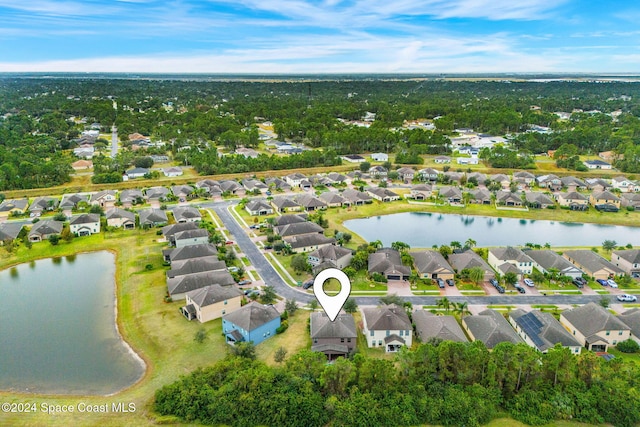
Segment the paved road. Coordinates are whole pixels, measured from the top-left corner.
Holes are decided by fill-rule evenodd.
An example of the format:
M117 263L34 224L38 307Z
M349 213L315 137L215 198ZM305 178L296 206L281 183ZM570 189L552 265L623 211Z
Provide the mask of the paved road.
M266 284L273 286L279 295L288 299L294 299L305 304L315 298L311 295L295 289L285 283L265 257L226 208L237 203L237 201L205 202L201 207L213 208L223 222L225 227L234 237L236 242L255 268ZM564 304L568 305L577 304L584 304L602 299L602 295L581 295L518 295L452 296L446 297L453 302L466 302L470 305L486 305L493 304L501 305ZM414 306L423 305L435 305L440 296L402 296L404 300L411 302ZM377 304L379 296L360 296L354 298L359 305L373 305ZM610 300L615 302L615 296L609 295Z

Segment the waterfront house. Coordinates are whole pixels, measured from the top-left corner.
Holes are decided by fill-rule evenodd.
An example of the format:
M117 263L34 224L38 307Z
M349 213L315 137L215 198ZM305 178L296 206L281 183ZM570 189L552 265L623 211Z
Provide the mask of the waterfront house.
M164 226L162 229L162 233L165 238L170 244L171 246L175 246L175 234L183 231L190 230L194 230L199 228L197 223L191 222L184 223L180 223Z
M587 275L595 279L607 279L624 274L624 271L601 256L590 250L570 250L564 252L563 255L566 259L579 268Z
M531 274L534 261L526 254L521 250L514 247L509 246L505 247L490 248L488 256L488 262L491 267L503 274L507 271L505 264L510 264L516 267L520 272L519 279L522 279L522 274Z
M210 236L208 230L201 228L196 228L196 229L180 231L175 233L173 236L173 241L176 247L179 248L192 245L196 245L205 244L209 242L209 238Z
M525 192L525 198L527 207L539 209L544 209L554 205L554 201L550 197L543 193L539 192Z
M28 239L32 242L38 242L46 240L53 235L60 235L63 228L63 222L55 220L42 220L33 225L28 235Z
M198 273L187 274L167 279L167 290L170 297L174 300L184 299L189 291L203 288L210 285L217 284L224 286L229 286L235 284L235 281L229 272L225 270L217 270L215 271L206 271Z
M630 250L613 250L611 257L611 262L616 266L623 270L627 274L635 278L640 278L640 250L636 249L632 249Z
M450 279L454 279L455 274L454 270L445 259L439 251L431 250L415 252L409 253L413 259L415 267L420 277L430 279L441 279L445 280Z
M368 274L378 273L384 276L389 280L408 280L411 273L411 268L402 264L400 253L397 250L389 248L383 248L368 256Z
M20 233L23 227L23 223L13 222L6 222L4 223L0 223L0 245L3 245L5 241L12 241L16 239Z
M163 258L165 262L173 263L174 262L181 262L190 259L213 257L217 257L218 252L215 246L208 243L206 244L189 245L178 248L169 248L163 250Z
M400 195L386 188L376 187L367 187L366 191L372 198L377 200L381 202L387 202L396 201L400 199Z
M544 273L549 273L552 271L556 271L561 276L567 276L573 278L582 277L583 272L576 266L560 255L556 252L551 250L533 250L527 251L527 255L534 261L533 266L541 272Z
M180 310L185 317L189 320L196 319L202 323L216 319L233 312L241 308L241 302L244 295L240 290L232 286L222 286L216 284L197 289L186 293L186 303Z
M100 231L100 215L96 214L81 214L72 217L69 222L70 226L70 231L75 234L79 236L84 236L99 233Z
M624 323L606 309L598 304L591 302L590 303L568 310L563 311L560 316L560 322L578 342L589 350L597 352L606 352L609 346L614 346L618 343L630 338L630 328Z
M574 192L560 193L556 193L556 198L560 206L567 207L572 210L584 210L588 209L588 198L580 193L573 191Z
M606 190L599 192L592 192L589 197L589 201L592 206L604 205L615 206L618 210L620 207L620 199L612 193Z
M454 269L458 273L462 272L462 270L478 267L482 268L484 272L484 282L494 278L495 278L495 272L483 258L472 250L468 249L463 252L457 253L453 253L448 256L448 262Z

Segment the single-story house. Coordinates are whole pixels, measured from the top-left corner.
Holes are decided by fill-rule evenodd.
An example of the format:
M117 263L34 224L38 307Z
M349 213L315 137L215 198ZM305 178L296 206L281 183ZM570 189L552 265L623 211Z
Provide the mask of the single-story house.
M587 160L583 162L585 166L589 169L598 169L609 170L613 169L611 164L601 160Z
M82 170L91 169L93 166L93 161L89 160L82 159L72 163L71 165L74 170Z
M145 203L145 197L141 190L137 189L129 189L123 190L119 193L119 200L123 207L130 207L134 205L141 204Z
M484 280L486 281L495 278L495 272L482 257L472 250L467 250L460 253L453 253L448 256L448 262L454 269L458 273L465 269L469 269L479 267L484 270Z
M227 343L232 344L239 342L252 342L257 345L276 334L276 330L281 326L280 313L271 305L263 305L256 302L252 302L239 309L223 316L222 327Z
M460 188L451 186L444 186L438 189L438 195L450 203L458 204L462 202L462 192Z
M301 222L296 222L290 223L283 225L279 225L274 228L274 233L282 237L288 237L296 235L301 235L313 233L319 234L323 234L324 230L322 227L315 223L304 220Z
M345 357L352 353L356 348L357 336L357 331L354 319L352 315L347 313L340 313L332 322L324 312L312 312L310 318L310 333L312 344L311 351L321 352L325 354L329 360L333 360L338 357Z
M175 246L175 241L174 237L176 233L183 231L190 230L194 230L199 228L198 224L193 222L188 222L184 223L180 223L164 226L162 229L162 233L165 238L170 244L170 245Z
M590 350L597 352L606 352L609 346L614 346L618 343L630 338L631 329L624 323L606 309L598 304L592 302L569 310L563 311L560 316L560 322L576 339L580 344Z
M222 190L222 194L226 194L225 193L241 197L245 195L246 191L244 187L237 182L232 180L221 180L220 183L220 189Z
M28 235L28 239L32 242L38 242L46 240L52 235L60 235L63 228L63 222L55 220L43 220L36 223L31 229Z
M252 192L257 191L261 193L264 193L269 190L269 186L258 179L249 178L241 180L241 184L242 184L246 191L250 191Z
M416 174L416 172L413 168L407 167L402 167L398 169L397 169L396 173L397 171L400 180L407 182L409 182L413 180Z
M373 166L368 170L368 174L372 177L377 178L385 178L387 177L388 171L386 168L382 166L376 165L377 166Z
M462 324L463 328L468 334L472 341L478 340L483 342L488 349L492 349L498 344L502 342L510 342L514 344L523 343L522 339L511 326L508 321L504 318L502 314L492 309L486 309L477 315L467 316L462 318Z
M0 244L2 244L6 241L12 241L16 239L20 233L23 227L23 223L11 222L6 222L4 223L0 223Z
M365 158L359 155L345 155L340 157L342 158L342 159L351 163L360 163L365 161Z
M327 204L325 202L310 194L300 194L295 197L295 201L305 210L309 211L313 211L327 208Z
M505 174L494 174L490 176L490 180L493 182L500 184L502 188L509 188L511 182L510 177Z
M319 195L319 199L320 199L329 207L335 207L350 206L351 202L347 200L337 192L333 191L328 191Z
M272 200L272 205L275 206L276 210L281 213L292 211L297 211L302 210L302 207L295 201L288 197L277 197Z
M623 193L621 199L621 207L631 207L635 210L640 210L640 193Z
M171 187L171 191L175 197L176 197L181 201L188 199L186 198L191 198L194 194L195 188L190 185L184 184L182 185L176 185Z
M370 156L372 160L380 162L385 162L389 160L389 158L388 154L382 153L374 153Z
M433 339L458 342L469 342L467 337L454 316L439 316L427 311L420 309L413 312L412 319L415 325L416 335L423 343Z
M308 252L317 250L325 246L336 244L336 239L327 237L320 233L309 233L307 234L299 234L283 238L283 241L290 247L293 252Z
M371 308L362 308L363 333L366 339L369 348L381 347L385 349L385 352L398 352L402 346L411 347L413 335L413 328L405 309L394 304Z
M78 194L67 194L63 195L62 199L58 207L63 210L72 210L77 208L80 203L84 203L89 204L90 194L82 194L76 193Z
M570 250L564 252L563 255L566 259L579 268L587 275L595 279L607 279L624 274L624 270L623 270L591 250Z
M544 209L550 206L554 206L554 201L550 197L543 193L539 192L525 192L525 198L527 206L531 208Z
M174 177L181 176L183 175L183 171L181 167L175 166L173 167L163 168L162 170L164 175L167 177Z
M346 189L341 193L342 197L349 201L353 205L357 206L366 204L371 202L372 198L369 194L353 189Z
M177 223L192 222L197 222L202 220L202 216L200 212L197 208L189 206L185 206L183 207L175 207L172 212L173 212L174 218Z
M432 193L432 189L431 185L427 184L420 184L412 186L410 194L406 197L416 200L426 200L430 198Z
M386 188L374 187L370 187L365 191L373 198L379 201L383 202L387 202L396 201L400 199L400 195Z
M160 209L150 208L148 209L143 209L138 212L139 216L139 223L140 227L145 228L156 227L165 225L169 222L165 211Z
M95 234L100 232L100 215L96 214L81 214L75 216L71 218L69 222L70 226L70 231L75 234L79 236L83 236L88 235Z
M222 286L215 284L191 291L186 294L186 304L180 309L183 315L189 320L196 319L202 323L219 318L228 313L231 313L241 308L241 302L244 295L238 288L231 286Z
M499 190L496 195L496 202L501 205L515 207L519 207L523 205L522 199L519 193L514 193L514 192Z
M29 212L39 215L46 211L51 211L55 210L58 206L59 200L52 197L44 196L35 198L29 207Z
M183 246L179 248L169 248L163 250L163 260L170 263L184 261L188 259L204 258L207 257L217 256L218 252L215 246L212 244L206 243L208 244L203 244Z
M125 172L125 176L122 178L131 179L142 178L150 173L150 170L147 168L142 168L136 167Z
M527 255L534 261L533 267L534 267L543 273L548 273L553 270L557 271L559 275L574 278L582 277L583 272L576 266L560 255L556 252L551 250L533 250L527 251Z
M134 212L129 211L119 208L111 208L105 213L107 225L111 227L116 227L126 229L134 229L136 224L136 216Z
M553 191L559 191L563 186L561 179L557 175L551 174L539 176L536 179L538 186L542 188L547 188Z
M442 164L449 163L451 162L451 158L448 156L438 156L434 158L434 162L437 164Z
M568 176L560 178L563 185L567 190L568 192L580 190L586 190L587 186L586 182L580 179L573 176Z
M557 344L560 344L570 350L572 354L579 354L582 349L581 343L571 334L562 325L551 313L538 310L534 310L527 312L521 309L517 309L509 312L509 321L518 334L524 341L528 345L543 353L547 352Z
M527 185L530 185L535 182L535 175L530 172L526 171L518 171L513 174L513 180Z
M7 199L3 200L0 204L0 218L6 218L12 215L20 215L25 214L29 205L28 199Z
M110 208L114 206L117 199L117 194L115 190L104 190L91 194L89 202L92 205L97 205L103 207Z
M170 190L164 187L157 186L146 189L145 194L146 198L149 200L161 201L165 201L168 195L170 194Z
M469 203L485 204L487 205L491 204L492 198L492 193L488 190L484 188L480 188L469 191L470 196Z
M280 178L274 177L270 177L272 178L267 178L266 177L265 182L269 188L273 188L275 190L280 190L285 192L291 190L291 185L289 184L284 180Z
M420 277L431 279L441 279L445 280L450 279L454 279L455 274L454 270L439 251L431 250L415 252L409 253L413 259L415 267Z
M467 182L475 183L479 185L484 185L487 179L486 175L480 172L473 172L468 174L467 175Z
M258 215L269 215L274 213L274 209L267 201L259 200L252 200L245 204L245 210L251 215L257 216Z
M389 280L408 280L411 273L411 268L402 264L400 253L397 250L389 248L383 248L368 256L368 274L378 273L383 275Z

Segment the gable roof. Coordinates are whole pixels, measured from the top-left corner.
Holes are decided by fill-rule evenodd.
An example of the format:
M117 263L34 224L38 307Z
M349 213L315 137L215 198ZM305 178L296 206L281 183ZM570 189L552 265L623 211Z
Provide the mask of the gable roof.
M43 220L38 222L34 225L29 233L29 237L36 234L46 235L51 234L60 234L63 228L63 222L55 220Z
M168 219L165 211L160 209L151 208L149 209L144 209L139 211L139 213L140 224L153 223L163 223L168 221Z
M107 220L109 219L118 218L127 219L135 222L135 213L124 209L119 208L115 207L117 208L112 208L106 211L105 215Z
M115 190L103 190L95 193L92 193L90 197L90 202L98 201L104 198L111 196L115 201L116 197L116 193L117 194Z
M99 223L100 221L100 215L96 214L81 214L71 218L69 222L70 225L81 224Z
M13 240L17 238L19 234L23 227L23 223L10 222L5 223L0 223L0 241L5 240Z
M240 298L244 295L240 290L232 286L222 286L218 284L213 284L188 292L187 295L192 301L192 303L200 307L212 305L216 303L234 298Z
M304 222L296 222L281 226L275 227L275 233L283 237L305 234L315 233L319 234L324 232L324 229L316 223L310 222L305 220Z
M564 255L572 259L583 267L592 272L602 269L606 269L611 271L618 275L624 274L624 271L596 253L590 250L570 250L564 251Z
M454 273L453 269L439 251L427 250L428 251L410 252L410 254L414 260L416 268L419 272L425 274L425 273L442 272Z
M309 252L309 256L315 257L322 260L337 260L343 257L352 253L351 250L340 246L332 245L327 245L329 246L324 246L310 253Z
M601 331L622 330L631 330L627 325L603 307L593 302L591 302L585 305L568 310L562 312L562 316L584 335L585 339L589 342L591 337Z
M390 305L383 305L379 307L362 309L362 312L365 319L368 330L411 330L412 326L405 309L393 304Z
M185 207L175 207L173 210L173 214L176 221L183 219L187 220L190 219L198 219L202 218L200 211L196 208L189 206Z
M320 194L319 198L328 204L341 204L345 202L345 200L339 193L331 191L328 191L321 194Z
M211 244L198 244L194 245L190 245L179 248L164 249L162 254L166 257L168 256L171 262L189 259L198 258L217 255L218 252L215 246Z
M499 247L490 249L489 252L493 254L496 258L500 260L522 262L532 262L533 260L526 254L520 249L509 246L505 247Z
M508 314L520 328L531 340L539 351L545 352L559 342L562 346L573 347L581 347L581 345L561 324L551 313L534 310L527 312L521 309L516 309Z
M454 253L448 256L448 261L453 268L459 272L465 269L470 269L476 267L480 267L487 273L493 274L495 272L493 270L483 258L472 250L467 250L461 253Z
M55 209L59 203L58 199L52 197L44 196L42 197L38 197L31 203L30 207L30 211L44 210L49 209Z
M268 323L281 316L273 306L266 306L253 301L237 310L224 316L223 319L246 331L252 331L263 325Z
M124 203L124 202L128 202L133 201L139 198L143 200L144 196L141 190L137 189L128 189L126 190L122 190L119 195L120 201Z
M566 271L571 270L579 270L579 268L557 253L552 250L533 250L527 251L527 255L535 261L539 265L546 270L557 269L561 274Z
M612 251L612 255L616 255L630 263L635 264L636 264L640 263L640 250L636 249L632 249L630 250L616 250Z
M617 318L625 324L631 329L631 333L637 338L640 338L640 308L635 308L628 310L617 316Z
M333 322L332 322L324 312L312 312L310 318L310 334L312 339L317 338L357 338L356 326L353 316L347 313L340 313Z
M418 336L423 343L432 338L438 338L443 340L459 342L468 342L467 338L454 316L437 316L425 310L419 309L414 312L412 318Z
M368 272L370 273L375 272L383 274L391 272L400 272L404 274L409 275L411 271L410 267L402 265L401 256L397 250L390 248L383 248L368 256Z
M496 311L491 309L487 309L476 315L464 317L462 321L475 339L484 342L485 346L490 349L494 347L501 342L510 342L516 344L524 342L505 318L501 314Z
M180 276L196 273L200 273L208 271L217 271L221 270L226 271L226 265L224 261L220 261L207 258L195 258L186 260L181 266L180 268L169 270L165 273L167 278L174 278Z
M188 222L184 223L178 223L169 225L162 227L162 233L165 237L165 238L169 239L179 232L189 230L193 230L199 228L197 224L193 222Z
M321 208L327 206L325 202L309 194L300 194L295 197L295 201L300 205L306 208Z
M168 188L157 186L156 187L152 187L147 189L145 192L147 198L150 199L158 199L166 197L170 192Z
M215 271L207 271L199 273L189 274L167 279L167 288L170 295L181 294L213 284L227 285L231 285L235 283L233 278L227 270L217 270Z
M272 211L273 209L271 205L266 202L262 200L251 200L245 206L247 210L252 211L259 211L263 210Z
M327 237L322 234L318 233L310 233L308 234L302 234L285 237L284 241L291 246L292 249L295 249L313 246L322 245L334 244L336 241L336 239Z

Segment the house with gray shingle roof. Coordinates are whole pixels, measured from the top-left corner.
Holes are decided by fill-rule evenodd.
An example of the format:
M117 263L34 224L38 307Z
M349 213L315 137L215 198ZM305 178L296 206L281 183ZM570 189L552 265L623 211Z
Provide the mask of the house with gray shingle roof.
M582 277L583 272L576 266L570 262L565 258L556 252L551 250L533 250L527 251L527 255L534 260L533 266L543 273L548 273L553 270L557 270L558 274L562 276L567 276L573 278Z
M338 192L332 191L328 191L319 195L319 199L326 203L327 207L340 207L346 205L350 206L351 202L347 200L343 197Z
M274 177L271 178L267 178L266 177L265 182L269 188L272 188L276 190L286 191L290 191L291 189L291 185L284 180L280 178Z
M119 208L112 208L105 213L107 225L111 227L116 227L126 229L134 229L136 224L136 216L134 212L129 211Z
M509 321L518 334L524 341L525 343L543 353L547 352L557 344L570 349L572 354L580 354L582 347L581 343L569 333L555 317L551 313L534 310L527 312L521 309L517 309L509 312Z
M406 197L416 200L426 200L430 198L432 194L432 186L428 184L418 184L411 187L411 193Z
M580 179L573 176L568 176L560 178L560 179L564 187L568 189L568 191L585 190L587 189L587 183Z
M248 191L257 191L261 193L265 193L268 190L269 186L261 181L257 179L250 178L246 178L241 181L241 183L247 192Z
M122 190L119 194L119 199L121 204L125 207L130 207L137 204L141 204L145 203L145 197L141 190L137 189L128 189L126 190Z
M520 193L516 193L509 191L503 191L501 190L496 193L496 199L497 203L502 205L507 206L519 207L523 205L522 199Z
M262 200L252 200L245 204L245 209L249 214L254 216L261 215L269 215L274 213L273 207L266 201Z
M209 179L205 179L199 181L195 183L196 188L201 189L211 197L221 197L223 191L219 181Z
M193 290L202 288L209 285L218 284L222 286L228 286L232 285L236 282L227 270L217 270L215 271L207 271L183 275L167 279L167 289L169 294L173 300L182 299L186 298L186 293Z
M79 236L84 236L99 233L100 231L100 215L96 214L81 214L72 217L69 222L71 232Z
M371 197L379 201L384 202L388 202L395 201L400 199L400 195L386 188L376 187L369 187L365 190Z
M165 201L170 194L170 190L164 187L156 186L145 190L145 195L148 200Z
M333 360L338 357L346 357L355 350L357 341L357 331L354 319L352 315L347 313L340 313L332 322L324 312L312 312L310 318L310 332L312 344L311 351L321 352L325 354L329 360Z
M522 343L523 341L502 314L492 309L488 309L481 312L477 315L467 316L462 319L462 324L464 329L471 338L472 341L482 341L488 349L492 349L498 344L502 342L510 342L514 344Z
M531 274L533 266L533 260L525 253L520 249L509 246L505 247L491 248L488 255L488 263L494 270L499 271L501 270L501 266L506 263L511 264L521 271L520 276L523 274Z
M595 279L608 279L619 275L623 275L624 271L601 256L590 250L571 250L563 252L563 255L567 260L579 268L589 276Z
M175 197L182 201L192 197L194 194L195 188L190 185L185 184L181 185L176 185L171 187L171 191Z
M352 205L363 205L372 201L372 197L368 194L354 189L345 189L341 194L343 198L351 202Z
M192 222L197 222L202 220L202 216L200 212L197 208L189 206L185 206L183 207L175 207L172 212L173 212L174 218L177 223Z
M336 239L327 237L320 233L309 233L307 234L300 234L287 237L283 237L283 241L290 247L293 252L308 252L316 250L329 245L333 245L336 243Z
M165 211L160 209L151 208L149 209L143 209L138 212L139 216L139 224L141 228L155 227L165 225L169 222Z
M561 312L560 322L576 339L580 344L590 350L598 352L606 352L609 346L614 346L618 343L630 338L630 333L631 329L623 322L612 314L606 309L598 304L592 302L585 305Z
M223 315L222 327L227 343L232 344L239 342L252 342L257 345L269 338L274 336L278 327L280 327L280 314L272 305L263 305L256 302L252 302L229 314Z
M282 227L290 224L307 222L307 213L301 213L299 214L288 214L279 216L275 218L274 223L274 232L276 227Z
M416 335L423 343L433 339L437 339L445 341L464 342L468 342L468 339L454 316L439 316L424 310L420 309L413 312L412 320L415 325Z
M410 267L403 265L401 259L400 253L396 250L391 248L383 248L369 255L368 260L368 271L369 275L376 273L382 274L389 280L408 280L411 273Z
M328 267L342 269L348 266L353 256L352 250L340 246L332 245L327 245L313 251L308 254L308 262L313 268L324 264L328 264Z
M271 202L278 212L282 213L292 211L298 211L302 209L300 205L289 197L276 197Z
M209 233L207 229L201 228L194 229L176 232L173 236L172 240L176 247L179 248L186 246L194 245L205 244L209 242Z
M23 227L23 223L11 222L6 223L0 223L0 244L4 244L5 241L10 241L15 240L18 236Z
M114 190L104 190L91 194L89 203L92 205L95 205L103 207L113 207L117 199L117 192Z
M435 169L431 168L426 168L418 171L418 175L421 180L428 181L435 181L438 179L438 175L442 173Z
M172 265L172 269L167 271L166 274L167 280L181 276L197 273L201 273L209 271L226 271L226 265L224 261L220 261L216 259L210 259L213 257L204 257L200 258L188 259L178 265L179 264Z
M480 255L471 250L467 250L460 253L453 253L448 256L448 261L455 271L459 273L463 270L478 267L482 268L485 272L484 276L484 280L487 281L495 277L495 272Z
M615 195L607 190L598 192L594 190L589 197L589 201L592 206L605 205L610 205L614 206L619 209L621 203L620 198Z
M555 196L560 206L564 207L568 207L572 210L584 210L588 209L589 201L587 197L575 191L570 192L562 193L557 193Z
M396 173L397 171L400 180L407 182L411 182L414 178L416 174L416 172L413 168L407 167L402 167L398 169L397 169Z
M630 250L616 250L612 251L611 262L616 266L620 268L628 274L633 277L640 277L640 250L636 249L632 249Z
M183 315L189 320L196 319L202 323L219 318L228 313L231 313L241 308L241 302L243 298L243 293L238 289L232 286L222 286L216 284L197 289L186 293L186 305L180 309Z
M51 197L46 196L40 197L35 198L29 207L29 211L32 213L39 214L46 211L52 211L56 209L59 203L58 199Z
M492 198L492 193L488 190L484 188L480 188L469 191L470 196L469 202L472 203L483 204L487 204L487 205L491 204Z
M212 244L206 243L208 244L201 244L184 246L179 248L170 248L163 250L163 257L165 261L170 263L182 261L189 259L192 259L206 257L217 256L218 252L216 247Z
M526 205L531 208L544 209L550 206L554 206L554 200L545 194L540 192L525 192Z
M324 230L322 227L315 223L304 220L304 221L295 222L283 225L276 226L274 229L274 233L282 237L286 237L314 233L319 234L323 234Z
M175 246L175 241L174 237L176 233L187 230L194 230L199 228L198 224L194 222L188 222L184 223L180 223L169 225L162 227L162 233L166 240L173 246Z
M636 210L640 210L640 193L625 193L621 195L621 207L631 207Z
M58 207L63 210L72 210L77 208L80 203L84 203L88 204L90 196L87 194L82 194L76 193L78 194L69 194L63 195L62 199Z
M36 223L31 229L29 233L28 237L31 242L38 242L46 240L52 235L60 235L63 228L63 222L55 220L43 220Z
M440 188L439 187L438 192L439 196L443 198L450 203L462 203L462 192L460 188L451 186L444 186Z
M404 308L392 304L373 308L362 308L363 333L367 341L368 347L373 348L380 347L385 349L385 352L397 352L403 346L412 347L413 330L411 322Z
M308 211L313 211L327 208L327 204L323 201L310 194L300 194L295 196L294 200L304 209Z
M631 331L631 338L640 344L640 308L634 308L627 310L616 317L629 327Z
M428 251L410 252L411 257L413 258L415 267L420 277L431 279L441 279L445 280L450 279L454 279L455 273L453 269L439 251L427 250Z

